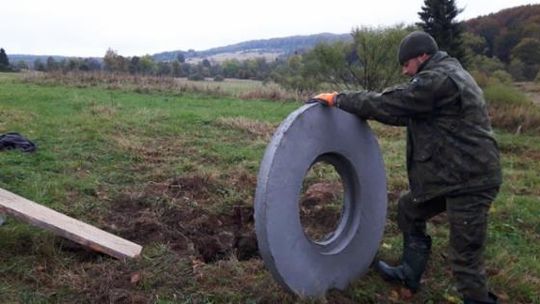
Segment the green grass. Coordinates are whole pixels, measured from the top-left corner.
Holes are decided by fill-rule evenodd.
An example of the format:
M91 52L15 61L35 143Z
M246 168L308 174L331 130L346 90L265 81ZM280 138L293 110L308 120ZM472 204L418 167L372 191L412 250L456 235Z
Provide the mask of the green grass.
M484 92L485 98L492 104L503 105L522 106L526 106L530 105L530 101L529 101L524 93L516 88L510 85L498 82L494 82L485 87Z
M299 299L283 291L272 278L259 258L240 260L236 251L230 251L215 261L204 261L195 250L176 239L185 235L192 237L198 231L217 235L226 228L234 208L252 206L259 164L272 131L299 103L258 100L240 100L233 97L213 97L201 94L149 90L141 93L121 88L77 87L51 84L39 85L23 81L15 74L0 74L0 133L18 131L39 145L34 154L11 151L1 151L0 187L99 227L143 244L143 256L140 260L120 261L83 250L47 232L11 218L0 229L0 303L362 303L456 303L458 298L445 257L447 247L448 227L444 219L430 223L429 229L434 238L434 250L421 292L410 299L398 286L385 283L372 270L344 291L333 291L324 299ZM492 288L506 303L539 303L540 260L540 177L540 139L533 134L521 135L495 130L502 150L505 181L501 191L492 208L487 253L487 267ZM387 170L389 198L389 218L379 256L397 262L401 249L401 240L395 219L397 197L406 187L404 130L370 123L379 137ZM187 231L188 225L197 229Z
M490 115L493 126L506 130L510 132L519 133L540 134L540 107L531 100L539 98L537 92L531 92L527 94L514 85L506 84L496 81L490 81L484 89L485 98L489 106ZM535 86L530 83L521 85L531 91Z

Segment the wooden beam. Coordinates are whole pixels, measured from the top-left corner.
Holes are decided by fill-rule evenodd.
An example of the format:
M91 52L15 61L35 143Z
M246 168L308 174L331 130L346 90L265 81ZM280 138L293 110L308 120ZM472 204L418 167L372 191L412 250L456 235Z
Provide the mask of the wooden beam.
M128 258L134 258L139 256L142 250L142 246L134 243L75 219L29 200L1 188L0 189L0 210L19 219L41 228L49 230L58 235L64 237L96 251L101 252L119 259Z

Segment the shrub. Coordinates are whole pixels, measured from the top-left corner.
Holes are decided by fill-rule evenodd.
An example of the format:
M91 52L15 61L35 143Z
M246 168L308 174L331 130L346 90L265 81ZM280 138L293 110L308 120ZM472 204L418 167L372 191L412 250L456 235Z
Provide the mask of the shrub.
M202 74L198 73L193 73L188 76L188 80L195 81L200 81L205 80L204 76Z
M221 75L217 75L214 77L214 81L219 82L224 81L224 77Z
M503 83L491 81L489 85L484 88L484 94L487 102L492 105L515 106L528 106L532 104L525 94L516 88L512 86Z
M523 106L512 106L508 107L499 105L490 107L490 115L492 123L494 127L517 133L529 133L540 134L540 111L534 108Z
M513 80L512 75L511 76L508 72L501 70L496 70L491 76L492 80L508 85L512 84Z
M522 81L526 80L524 75L525 65L521 60L517 59L512 59L510 63L507 68L508 71L516 81Z
M472 70L476 70L480 71L489 75L490 74L498 70L502 70L505 68L504 63L503 63L497 58L490 58L486 56L482 55L478 55L471 59L472 60L468 63Z
M471 74L481 88L485 88L488 84L489 83L489 79L488 75L484 72L477 70L473 70L472 69Z
M512 86L495 81L492 81L484 90L485 97L489 107L490 116L494 127L504 129L513 132L525 132L540 133L540 109L531 102L524 93Z

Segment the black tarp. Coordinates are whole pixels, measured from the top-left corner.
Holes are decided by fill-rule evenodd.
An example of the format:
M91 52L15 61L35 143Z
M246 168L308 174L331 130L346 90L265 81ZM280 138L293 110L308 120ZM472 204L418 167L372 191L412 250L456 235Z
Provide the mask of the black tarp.
M24 152L32 152L36 150L36 145L32 142L20 134L15 132L10 132L5 134L0 135L0 151L4 150L15 149L19 149Z

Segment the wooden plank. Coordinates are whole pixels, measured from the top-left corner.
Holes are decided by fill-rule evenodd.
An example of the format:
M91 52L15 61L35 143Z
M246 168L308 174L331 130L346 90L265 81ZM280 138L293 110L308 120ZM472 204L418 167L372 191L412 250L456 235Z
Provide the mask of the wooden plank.
M128 258L134 258L139 256L142 250L142 246L75 219L29 200L15 194L4 189L0 188L0 212L4 212L38 227L49 230L58 235L64 237L96 251L101 252L119 259Z

